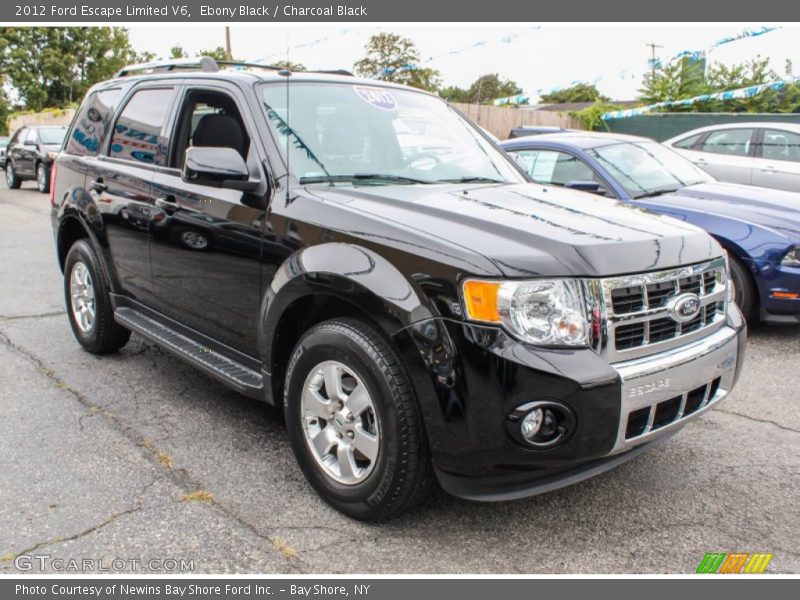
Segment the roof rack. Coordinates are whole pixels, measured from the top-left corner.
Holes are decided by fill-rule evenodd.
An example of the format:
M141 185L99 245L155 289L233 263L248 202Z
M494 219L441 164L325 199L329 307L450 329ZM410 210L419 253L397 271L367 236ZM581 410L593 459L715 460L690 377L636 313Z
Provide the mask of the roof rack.
M124 77L145 72L168 72L180 70L199 70L205 72L218 72L220 67L251 68L264 69L278 72L282 74L290 74L289 70L282 67L266 64L235 61L219 61L207 56L193 58L174 59L141 63L125 66L116 73L114 77ZM301 72L353 76L352 72L342 69L334 70L303 71Z

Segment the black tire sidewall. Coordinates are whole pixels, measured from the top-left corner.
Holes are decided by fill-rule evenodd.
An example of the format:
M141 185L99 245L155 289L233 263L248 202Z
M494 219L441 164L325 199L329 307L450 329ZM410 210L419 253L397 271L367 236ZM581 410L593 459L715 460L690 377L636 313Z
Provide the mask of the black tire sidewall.
M6 184L9 189L17 189L21 186L21 181L16 173L12 162L8 161L6 165ZM9 174L12 176L12 180L10 182L8 178Z
M735 292L735 301L745 318L749 320L753 318L756 311L756 293L749 274L744 266L735 258L730 255L729 260L732 280Z
M326 500L339 510L357 518L369 518L375 507L383 503L394 485L400 449L398 437L399 425L393 390L377 364L361 346L350 337L332 330L315 329L303 338L295 349L287 375L284 411L289 439L301 468L311 484ZM300 396L304 382L313 368L327 360L333 360L343 363L355 372L369 391L378 417L380 438L378 460L367 479L355 485L346 485L336 482L323 473L307 445L302 424Z

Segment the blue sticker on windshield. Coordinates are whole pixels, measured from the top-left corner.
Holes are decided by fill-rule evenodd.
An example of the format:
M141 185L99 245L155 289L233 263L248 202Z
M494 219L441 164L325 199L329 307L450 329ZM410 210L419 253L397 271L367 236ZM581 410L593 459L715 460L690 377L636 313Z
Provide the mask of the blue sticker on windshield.
M397 109L397 104L395 98L387 89L378 87L358 86L353 86L354 91L369 104L383 110L391 111Z

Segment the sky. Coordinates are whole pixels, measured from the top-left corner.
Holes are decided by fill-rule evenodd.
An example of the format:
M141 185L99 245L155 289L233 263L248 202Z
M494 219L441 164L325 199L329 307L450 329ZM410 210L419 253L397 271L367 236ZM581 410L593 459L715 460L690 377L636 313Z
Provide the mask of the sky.
M708 51L715 41L770 24L766 23L740 23L709 26L705 24L589 24L585 25L569 24L491 24L482 26L450 24L392 24L387 26L335 24L328 26L247 24L231 26L232 50L235 58L271 63L286 58L316 69L352 69L354 63L365 55L364 48L370 36L379 32L393 32L412 39L419 50L422 64L439 70L444 84L466 87L480 75L495 72L518 83L534 102L539 93L566 87L576 81L595 83L602 94L618 100L635 99L651 54L650 43L657 43L656 56L665 61L683 51L707 50L707 61L733 65L759 56L770 58L772 69L782 76L786 59L794 60L796 76L800 76L800 25L783 25L776 31L736 41ZM149 50L162 57L168 56L171 46L180 45L189 53L224 45L224 23L217 26L129 26L131 44L139 51Z

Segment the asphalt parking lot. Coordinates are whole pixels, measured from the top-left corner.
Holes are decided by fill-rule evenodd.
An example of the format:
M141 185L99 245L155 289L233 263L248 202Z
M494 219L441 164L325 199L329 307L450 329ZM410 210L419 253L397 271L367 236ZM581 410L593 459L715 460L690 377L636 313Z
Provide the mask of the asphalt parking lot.
M278 411L234 393L135 336L119 355L98 358L83 352L73 338L64 310L61 276L56 263L49 218L49 199L26 182L20 191L0 191L0 573L17 573L16 554L80 560L127 561L124 571L145 572L146 561L191 560L194 572L291 573L392 573L693 572L707 551L774 552L768 572L800 572L800 414L797 391L800 386L800 327L761 327L751 331L746 367L737 389L724 404L693 422L665 444L611 472L563 490L525 500L498 504L481 504L454 499L438 491L423 508L383 525L363 525L338 514L316 496L295 464ZM33 562L31 571L52 570L54 562Z

